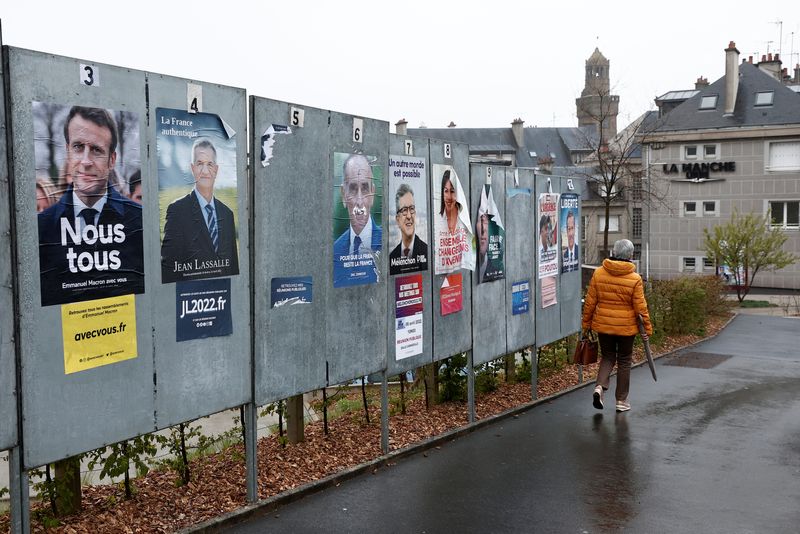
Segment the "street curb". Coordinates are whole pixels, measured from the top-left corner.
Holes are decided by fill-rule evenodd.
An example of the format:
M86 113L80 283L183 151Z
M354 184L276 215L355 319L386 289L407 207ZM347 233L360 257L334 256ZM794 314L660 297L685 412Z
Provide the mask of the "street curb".
M517 416L541 404L547 403L562 396L594 384L594 381L586 381L555 393L509 409L503 412L446 432L378 457L370 461L351 467L317 480L243 507L198 524L179 530L180 534L209 534L223 532L228 528L251 519L265 516L285 505L328 488L337 486L343 482L371 471L375 472L381 468L393 466L396 461L425 451L473 432L484 427L508 418ZM659 359L716 337L737 317L735 313L715 334L656 356L653 359ZM631 366L636 367L646 364L646 360Z

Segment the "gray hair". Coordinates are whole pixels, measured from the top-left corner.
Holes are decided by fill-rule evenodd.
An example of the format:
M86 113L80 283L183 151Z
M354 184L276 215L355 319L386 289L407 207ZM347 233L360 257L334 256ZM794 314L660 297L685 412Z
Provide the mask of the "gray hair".
M395 197L396 209L396 213L399 208L399 199L409 193L414 196L412 188L406 183L402 183L398 188Z
M630 240L626 239L620 239L615 242L613 246L612 256L616 259L625 260L630 260L633 258L634 246Z
M211 150L213 152L215 161L216 163L217 153L216 148L209 138L204 137L200 137L195 140L192 146L192 159L191 163L194 164L197 150L206 148Z

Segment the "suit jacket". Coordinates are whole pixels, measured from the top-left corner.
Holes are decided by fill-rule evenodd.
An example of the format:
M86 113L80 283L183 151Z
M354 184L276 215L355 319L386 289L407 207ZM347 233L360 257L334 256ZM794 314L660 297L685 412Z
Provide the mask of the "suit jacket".
M504 272L496 262L488 258L488 252L482 260L479 254L478 261L478 271L479 275L477 283L482 283L505 278L504 277ZM483 267L483 262L486 262L485 269Z
M574 263L569 265L569 255L570 251L568 247L564 249L564 253L562 255L562 272L569 272L579 270L579 250L578 245L576 242L572 251L574 259Z
M171 203L167 209L164 236L161 249L162 283L235 275L239 273L238 255L233 212L215 196L214 203L219 237L218 244L218 252L214 251L205 216L196 197L195 191L191 191L185 196Z
M369 259L370 265L351 267L352 266L345 267L345 260L341 257L350 255L350 226L335 240L333 248L333 267L334 287L342 287L356 285L375 283L378 281L378 272L379 266L374 264L374 260L370 257ZM382 245L382 229L371 219L372 234L370 247L373 252L380 252Z
M402 240L391 252L389 256L390 274L398 274L426 270L428 258L428 245L417 236L416 234L411 252L411 257L415 260L406 264L393 265L395 261L401 258Z
M69 231L65 231L66 245L61 242L62 218L74 233L75 212L72 202L73 185L71 185L56 204L38 214L39 253L41 296L42 306L82 301L144 292L144 274L142 226L142 211L140 205L122 196L112 187L108 186L106 202L95 225L96 232L84 232L92 243L88 243L81 235L72 238Z

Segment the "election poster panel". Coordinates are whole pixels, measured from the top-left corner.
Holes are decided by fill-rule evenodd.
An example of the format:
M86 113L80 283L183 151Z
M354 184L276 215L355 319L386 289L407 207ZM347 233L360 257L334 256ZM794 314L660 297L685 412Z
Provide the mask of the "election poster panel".
M156 108L156 131L161 239L161 283L224 277L239 274L238 239L238 183L236 153L237 134L219 115L208 113L190 113L184 110Z
M469 205L461 183L452 165L433 164L432 169L432 181L433 201L435 274L447 274L462 269L473 271L475 267L475 244L469 212Z
M144 276L140 169L141 165L139 119L137 114L100 108L55 104L33 101L32 108L36 181L34 197L37 211L41 305L46 306L144 292Z
M504 279L504 252L505 230L497 207L494 200L490 184L485 184L481 190L481 195L476 222L476 234L478 246L477 260L478 264L478 284L496 280Z
M573 193L561 194L560 201L560 218L559 223L561 238L562 273L570 272L579 270L580 262L580 253L579 246L580 240L576 223L578 214L578 195Z
M333 284L335 288L377 283L380 279L380 257L382 245L382 198L383 168L375 163L377 158L373 156L334 152L333 157L333 182L334 188L333 225Z
M390 211L394 216L395 224L389 224L389 256L390 274L394 275L428 270L428 245L425 240L427 235L428 225L426 159L418 157L390 155L388 173Z
M538 226L539 230L537 252L538 250L538 277L541 279L558 274L558 256L559 252L558 245L558 228L557 224L558 210L558 194L547 193L539 194L538 203Z

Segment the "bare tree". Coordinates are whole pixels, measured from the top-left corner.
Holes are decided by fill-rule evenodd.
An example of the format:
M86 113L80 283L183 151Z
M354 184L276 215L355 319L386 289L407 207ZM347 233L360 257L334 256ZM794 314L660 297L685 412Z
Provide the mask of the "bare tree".
M652 111L645 112L621 131L612 136L616 119L618 101L617 96L601 91L585 104L580 101L578 105L584 115L590 117L594 123L594 130L585 128L581 130L584 134L582 140L588 153L582 162L583 168L576 174L584 176L600 202L604 218L602 251L604 256L608 257L609 245L609 234L612 206L618 206L631 216L626 204L631 199L643 204L664 203L665 196L652 188L642 189L642 178L644 174L644 165L642 159L642 150L659 123L656 112Z

